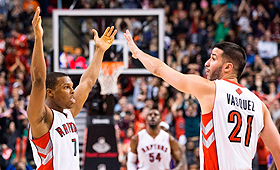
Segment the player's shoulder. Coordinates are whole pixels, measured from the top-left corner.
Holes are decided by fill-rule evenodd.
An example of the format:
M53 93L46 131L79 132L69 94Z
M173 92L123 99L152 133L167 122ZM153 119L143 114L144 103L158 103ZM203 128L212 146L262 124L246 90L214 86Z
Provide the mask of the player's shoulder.
M137 135L141 137L142 136L147 134L147 133L146 129L144 129L140 130L137 134L139 134Z
M175 141L176 143L177 141L173 136L169 134L169 141L171 142Z
M172 150L173 150L176 149L174 150L179 149L179 144L177 140L171 135L169 135L169 143Z
M131 138L131 142L137 142L138 144L139 135L137 134L133 135Z

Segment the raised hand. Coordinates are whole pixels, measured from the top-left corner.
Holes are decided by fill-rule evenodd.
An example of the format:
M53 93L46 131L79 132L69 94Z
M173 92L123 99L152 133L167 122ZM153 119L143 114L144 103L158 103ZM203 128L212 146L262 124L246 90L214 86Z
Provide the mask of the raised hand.
M116 35L117 31L118 30L114 30L114 26L110 27L107 27L101 38L99 38L98 33L95 29L91 30L94 32L94 39L96 48L98 48L104 51L106 51L112 44L114 40L114 36Z
M40 7L38 7L37 6L36 11L33 18L32 23L33 28L34 32L35 38L42 38L43 34L43 29L41 25L42 19L41 21L41 16L39 16L40 12Z
M136 54L136 53L140 51L140 50L136 45L134 42L130 33L129 30L126 30L126 34L125 32L124 35L128 43L128 46L131 51L133 55L131 56L134 57L136 59L137 59Z

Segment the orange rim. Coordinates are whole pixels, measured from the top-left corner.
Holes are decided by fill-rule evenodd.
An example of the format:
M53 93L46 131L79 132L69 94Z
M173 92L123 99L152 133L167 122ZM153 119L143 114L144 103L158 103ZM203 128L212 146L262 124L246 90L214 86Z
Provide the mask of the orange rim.
M116 69L118 69L120 67L124 66L124 63L122 62L102 62L102 65L103 75L112 75Z

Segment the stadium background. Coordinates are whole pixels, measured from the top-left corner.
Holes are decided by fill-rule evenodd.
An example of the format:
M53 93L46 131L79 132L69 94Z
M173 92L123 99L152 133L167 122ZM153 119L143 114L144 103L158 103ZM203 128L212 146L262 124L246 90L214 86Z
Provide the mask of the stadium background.
M164 61L173 68L183 73L190 73L204 76L204 64L208 57L214 44L220 41L224 40L236 43L243 47L247 53L247 66L243 75L239 80L241 84L253 91L265 102L278 129L280 125L280 105L279 101L280 93L280 57L278 52L280 35L280 20L279 16L280 0L219 0L183 1L175 0L171 1L163 0L80 0L76 1L58 0L0 0L0 109L0 141L1 145L0 160L1 169L5 169L10 165L20 164L16 158L17 144L26 139L28 122L26 113L31 85L29 71L34 38L31 23L36 6L40 5L42 11L44 34L44 43L45 55L49 72L53 70L52 21L52 10L60 8L67 10L72 9L131 9L136 8L145 10L163 8L165 14ZM111 114L114 116L114 126L116 134L119 161L122 169L125 169L126 154L128 150L130 137L144 127L144 117L153 105L157 105L164 121L170 125L170 133L178 139L182 135L186 135L187 141L178 140L186 145L186 152L189 169L199 169L199 162L198 141L199 137L200 111L199 104L193 96L179 92L160 79L149 75L121 75L118 80L119 93L113 96L114 110ZM105 110L107 105L106 96L100 95L100 85L98 82L94 87L77 122L81 135L85 127L85 121L88 116L106 115ZM148 53L156 57L158 53L156 37L158 33L150 26L141 31L134 29L133 35L138 35L137 44ZM267 168L271 162L271 158L262 141L259 139L256 156L253 162L253 169ZM91 28L97 28L100 34L104 31L102 24L90 19L80 23L80 36L86 41L93 38ZM64 46L62 51L75 57L80 56L88 60L88 55L83 46ZM119 30L137 28L137 22L128 18L115 25ZM22 160L34 168L30 146L27 144L26 154L22 156ZM79 79L79 75L71 76L76 86ZM72 60L72 65L68 64L69 69L79 69ZM129 64L133 64L132 58Z

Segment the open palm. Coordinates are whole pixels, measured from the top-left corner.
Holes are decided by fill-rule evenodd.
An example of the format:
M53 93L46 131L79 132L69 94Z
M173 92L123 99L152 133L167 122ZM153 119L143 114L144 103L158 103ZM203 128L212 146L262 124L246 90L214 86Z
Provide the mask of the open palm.
M118 30L114 30L114 26L110 27L107 27L103 35L99 38L97 31L95 29L91 30L94 32L94 36L95 46L100 48L101 49L105 51L111 46L114 40L114 36L116 35L117 31Z
M133 40L133 39L129 31L130 30L126 30L126 34L125 32L124 35L128 43L128 46L131 51L133 55L131 56L134 57L136 59L137 59L136 54L139 50L139 48L138 48Z
M33 30L34 30L35 37L39 37L39 38L43 36L43 29L41 25L42 22L41 17L40 15L39 17L40 11L40 7L37 7L36 11L34 15L34 17L32 21Z

